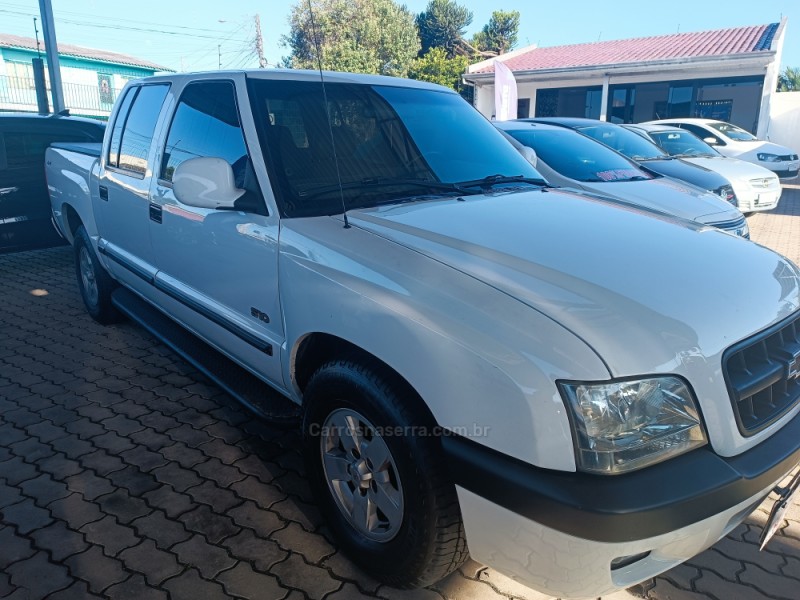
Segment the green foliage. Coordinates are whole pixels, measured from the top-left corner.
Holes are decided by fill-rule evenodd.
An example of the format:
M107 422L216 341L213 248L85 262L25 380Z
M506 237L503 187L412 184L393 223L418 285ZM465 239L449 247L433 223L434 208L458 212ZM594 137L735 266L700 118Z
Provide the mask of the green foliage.
M448 58L465 53L462 43L466 29L472 22L473 16L471 11L459 5L453 0L431 0L424 11L416 17L416 23L419 30L421 45L420 56L425 55L432 48L444 48Z
M779 75L778 82L778 92L793 91L800 91L800 68L793 68L787 66L783 72Z
M413 62L409 71L410 78L438 84L449 87L457 91L462 89L461 77L468 67L469 59L465 56L456 56L449 59L444 48L440 47L433 47L427 53Z
M477 49L483 52L488 52L496 54L502 54L514 48L517 43L520 19L520 13L516 11L504 11L500 10L493 12L487 25L479 32L474 35L472 45Z
M420 47L413 14L392 0L312 0L314 22L321 51L323 69L351 72L405 76ZM298 0L289 17L290 33L281 40L289 48L292 54L283 61L293 68L317 69L318 58L309 8L307 0Z

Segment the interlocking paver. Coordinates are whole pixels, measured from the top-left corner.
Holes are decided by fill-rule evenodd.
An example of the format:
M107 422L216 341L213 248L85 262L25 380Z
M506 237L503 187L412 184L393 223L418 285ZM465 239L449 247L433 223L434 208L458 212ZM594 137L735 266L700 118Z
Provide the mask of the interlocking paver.
M65 523L61 521L57 521L46 527L38 529L32 532L31 535L37 547L50 553L51 559L55 561L61 561L67 557L84 551L88 549L89 545L85 540L83 535L67 527Z
M216 458L211 458L193 467L193 470L202 477L216 483L222 487L229 487L232 483L240 481L247 476L233 466L225 465Z
M178 463L171 462L166 465L153 470L152 475L157 480L162 483L168 483L175 491L184 492L190 488L200 484L202 481L194 472L186 468L181 467Z
M2 518L3 522L14 525L19 533L26 534L39 528L49 525L53 520L48 510L38 507L31 499L27 499L12 505L8 506L2 509Z
M101 599L102 597L90 592L86 583L81 581L77 581L67 588L56 592L48 596L46 600L84 600Z
M172 598L190 599L197 598L201 598L204 600L228 600L230 598L219 583L209 581L202 579L199 573L196 569L189 569L180 575L167 581L162 585L170 594Z
M138 545L127 549L120 553L119 557L128 568L142 573L150 585L157 585L169 578L179 574L182 570L174 554L159 550L152 540L146 540Z
M91 502L84 500L78 493L74 493L67 497L54 501L47 506L52 515L68 523L70 527L77 530L89 523L100 520L104 516L97 505Z
M234 556L240 559L246 560L254 564L256 568L264 572L268 572L273 565L286 559L289 553L281 548L274 540L257 537L251 530L245 529L235 536L225 539L222 543L230 552Z
M101 548L97 546L91 546L87 551L70 557L65 562L73 575L87 582L92 592L99 593L109 586L126 580L130 574L125 571L122 564L119 560L104 555Z
M235 567L222 573L216 578L223 586L228 594L234 595L246 598L267 598L279 600L288 595L288 590L280 586L277 579L273 576L267 575L253 571L246 563L238 563Z
M210 543L203 537L199 535L193 535L190 539L174 546L171 550L176 554L181 563L198 569L203 577L210 579L214 578L220 572L233 566L236 562L224 548Z
M335 552L335 548L321 535L306 532L298 523L290 523L288 526L273 533L270 537L276 541L285 549L289 549L302 555L310 563L318 564L322 559L331 555Z
M131 525L137 532L139 536L154 540L158 547L164 549L168 549L175 544L184 541L193 535L178 521L168 519L162 511L155 510L149 514L133 521Z
M165 512L168 517L174 518L183 513L187 512L195 507L191 497L185 494L177 492L169 486L165 484L158 488L143 495L143 499L151 506L158 508Z
M80 493L85 499L91 501L102 495L110 493L114 488L108 479L100 477L88 470L82 472L70 477L65 480L66 485L71 491Z
M114 516L120 524L127 524L138 518L149 514L150 510L145 501L136 497L132 497L124 488L117 488L112 492L96 499L103 512Z
M40 552L32 557L15 563L6 569L10 577L11 584L25 592L29 598L43 598L51 593L69 586L73 582L64 566L54 564L49 561L45 552Z
M7 525L0 527L0 572L5 572L8 566L16 562L28 558L36 553L29 540L21 536L16 534L13 527Z
M115 556L122 550L136 545L140 542L140 538L135 535L134 530L129 527L119 524L113 516L107 515L103 519L88 524L82 527L81 531L85 536L87 540L102 547L106 555L111 556Z
M235 524L233 520L226 515L222 515L214 513L208 506L200 505L197 508L181 515L178 519L190 530L202 534L211 542L216 544L223 539L239 532L240 528Z
M37 477L39 473L36 468L19 457L17 456L2 463L2 473L7 485L15 486L24 481Z
M280 582L284 586L302 590L313 600L319 600L326 595L339 589L343 583L332 578L326 569L307 564L298 554L291 554L286 560L276 565L271 569L271 573L277 576Z
M130 578L123 582L111 586L106 590L105 595L112 600L167 600L167 593L161 590L150 587L141 575L132 575Z

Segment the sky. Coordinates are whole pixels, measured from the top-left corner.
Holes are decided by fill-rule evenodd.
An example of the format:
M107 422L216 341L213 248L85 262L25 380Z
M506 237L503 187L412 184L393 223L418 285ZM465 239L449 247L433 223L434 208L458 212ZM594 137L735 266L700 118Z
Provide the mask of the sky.
M254 14L260 16L265 55L269 64L275 66L289 51L280 41L289 31L288 18L291 8L299 0L193 0L111 0L52 0L59 42L129 54L177 70L206 70L224 68L258 67L254 52L255 25ZM517 10L521 13L518 47L535 44L541 47L635 37L770 23L788 17L782 66L800 67L800 0L728 0L724 2L699 2L695 0L670 0L666 4L649 0L616 0L612 3L583 0L553 2L460 0L460 4L473 11L473 21L467 32L469 37L487 22L493 10ZM34 37L33 17L38 15L38 0L0 0L0 32ZM414 13L422 12L428 0L408 0L404 3Z

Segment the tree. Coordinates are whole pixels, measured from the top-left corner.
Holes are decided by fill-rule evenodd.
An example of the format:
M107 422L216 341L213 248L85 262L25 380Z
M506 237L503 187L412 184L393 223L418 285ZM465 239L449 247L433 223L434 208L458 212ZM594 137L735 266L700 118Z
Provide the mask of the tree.
M520 15L518 11L501 11L493 11L489 22L473 38L472 45L477 49L485 53L492 53L496 55L503 54L514 48L517 42L519 29Z
M453 0L431 0L424 11L416 17L416 23L418 27L421 44L420 57L424 55L432 48L444 48L448 58L467 53L462 43L466 29L472 22L473 16L471 11L459 5Z
M779 75L778 82L778 92L793 91L800 91L800 68L793 68L787 66L783 72Z
M445 49L441 47L433 47L424 55L413 62L409 70L409 77L415 79L443 85L458 91L462 91L463 86L461 82L462 75L466 70L469 64L469 59L465 56L456 56L448 59Z
M321 54L322 69L399 76L405 76L420 47L413 14L392 0L312 0L313 18ZM282 62L289 67L316 69L319 63L308 0L299 0L290 13L290 33L282 38L283 45L289 47L291 54Z

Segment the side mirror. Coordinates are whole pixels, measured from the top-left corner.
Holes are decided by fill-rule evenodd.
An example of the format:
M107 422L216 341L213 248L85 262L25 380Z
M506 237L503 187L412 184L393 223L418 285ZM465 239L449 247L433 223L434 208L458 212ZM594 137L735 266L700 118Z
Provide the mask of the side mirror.
M706 137L702 140L708 144L713 146L718 144L718 140L714 137Z
M523 156L532 166L536 167L538 160L537 154L533 148L527 146L523 146L523 147L520 151Z
M177 199L185 205L210 209L234 208L234 202L244 194L245 190L236 188L232 166L224 159L212 157L199 157L183 161L175 170L172 180L174 193Z

